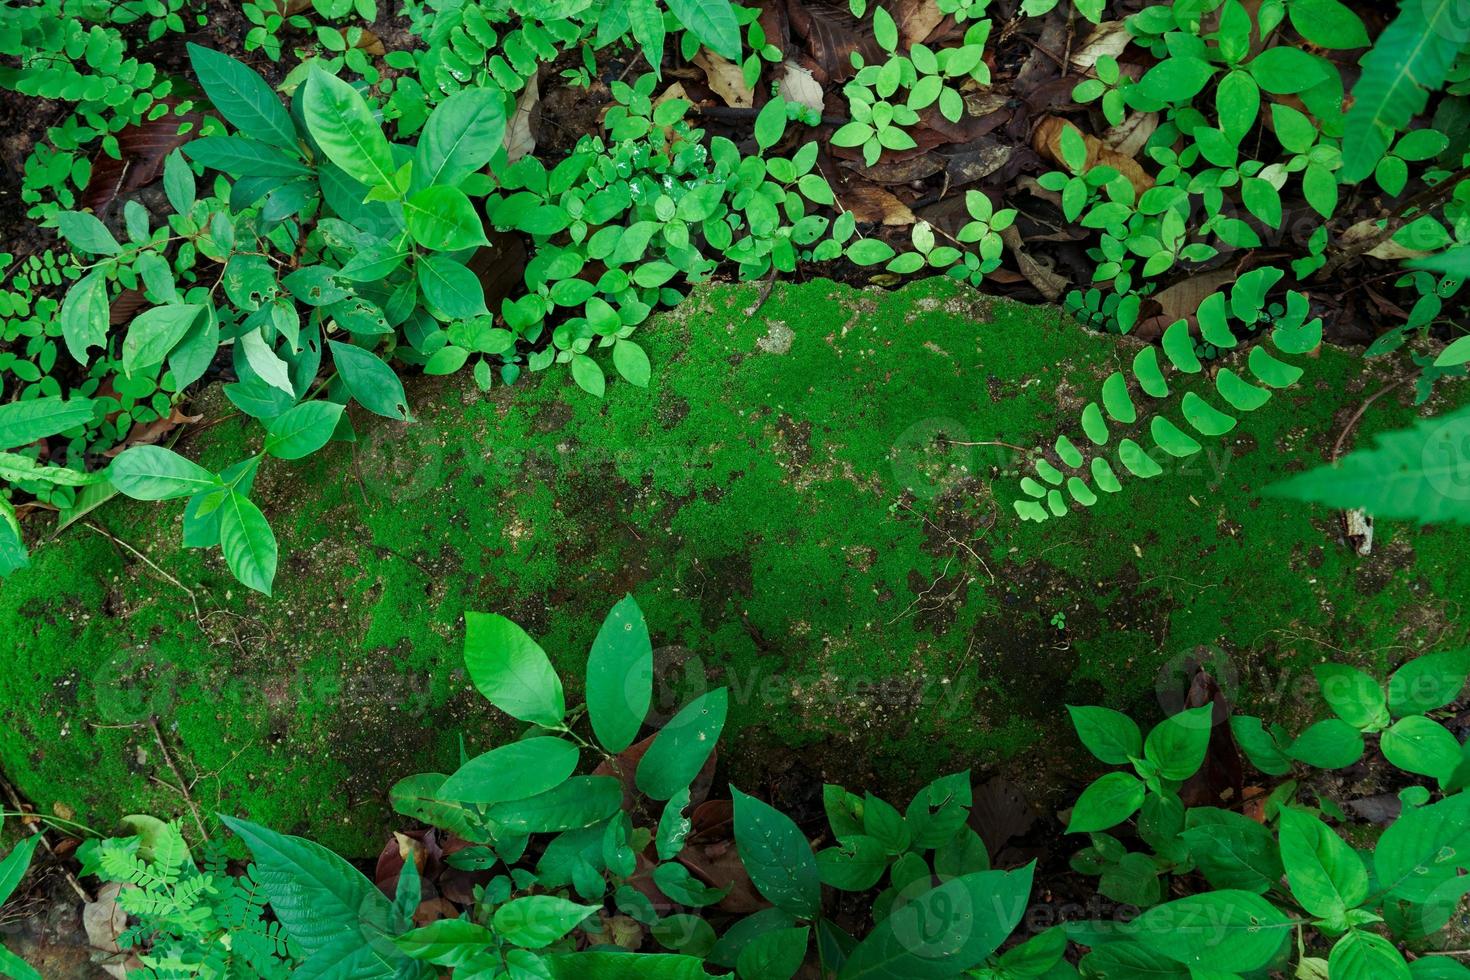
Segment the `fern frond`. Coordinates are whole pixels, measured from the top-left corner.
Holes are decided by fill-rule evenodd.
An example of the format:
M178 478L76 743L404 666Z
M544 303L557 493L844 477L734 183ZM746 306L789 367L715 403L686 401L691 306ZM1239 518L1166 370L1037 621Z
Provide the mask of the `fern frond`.
M131 884L150 891L162 890L178 879L160 874L157 867L146 862L137 856L137 838L104 841L98 853L98 865L100 876L105 881Z
M174 820L163 825L153 843L153 863L161 876L176 880L187 866L192 872L193 868L190 852L182 833L180 821Z
M1203 451L1201 439L1222 436L1237 425L1237 413L1253 412L1270 399L1271 391L1296 384L1303 372L1300 367L1271 355L1264 343L1252 347L1244 364L1255 384L1226 367L1219 369L1213 382L1223 408L1194 391L1186 391L1178 404L1184 427L1160 412L1140 411L1139 405L1170 398L1172 389L1155 347L1140 348L1131 365L1132 384L1122 371L1113 372L1101 385L1101 403L1089 402L1079 418L1087 454L1066 433L1058 436L1052 448L1057 464L1044 457L1033 462L1035 476L1023 477L1019 485L1024 497L1013 502L1014 509L1023 520L1043 521L1068 514L1071 503L1091 508L1103 494L1119 493L1123 487L1122 478L1151 479L1165 472L1155 455L1183 459ZM1283 355L1307 354L1321 343L1321 319L1308 319L1309 305L1306 296L1292 291L1276 316L1266 313L1265 293L1283 277L1282 271L1265 266L1242 275L1231 288L1228 307L1225 292L1214 293L1199 306L1197 318L1204 341L1225 351L1241 344L1229 321L1235 319L1239 329L1253 330L1264 321L1270 321L1270 345ZM1161 346L1173 374L1190 375L1204 371L1186 320L1178 320L1165 331ZM1129 435L1117 439L1115 451L1105 452L1115 437L1114 426L1144 438L1144 433L1127 427L1146 427L1150 451Z
M1470 42L1470 29L1462 21L1464 0L1404 0L1399 12L1361 61L1362 75L1352 91L1353 104L1346 117L1341 177L1348 182L1359 182L1371 174L1395 135L1425 108L1429 93L1443 86L1459 52Z

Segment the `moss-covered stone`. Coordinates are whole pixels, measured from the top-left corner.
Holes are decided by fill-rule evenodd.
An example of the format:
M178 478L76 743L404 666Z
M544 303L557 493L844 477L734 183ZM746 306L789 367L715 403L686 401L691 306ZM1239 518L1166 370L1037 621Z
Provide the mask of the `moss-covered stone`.
M893 293L779 284L755 316L756 287L709 288L644 332L657 370L649 392L614 382L603 402L577 392L560 372L484 396L464 379L422 380L412 388L416 425L359 416L359 438L301 464L265 463L255 493L277 529L283 556L274 600L233 584L217 553L181 549L178 506L115 501L37 550L33 566L0 588L0 631L11 650L0 684L4 771L32 800L105 825L118 813L186 809L147 720L154 717L197 806L243 814L354 854L374 850L388 824L384 789L404 774L453 766L461 733L472 748L506 735L505 720L469 688L459 662L463 610L503 611L543 641L575 695L584 654L607 607L626 591L640 601L659 647L660 706L671 708L709 684L733 688L725 758L740 783L759 788L798 760L830 780L902 791L944 771L1001 764L1027 784L1079 764L1060 705L1086 700L1154 713L1159 672L1202 645L1218 649L1239 676L1242 700L1265 704L1327 654L1380 665L1467 635L1451 611L1470 590L1463 531L1381 526L1374 556L1362 559L1340 545L1333 513L1257 496L1258 488L1318 458L1351 413L1395 368L1324 348L1304 386L1278 398L1180 470L1044 526L1016 522L1014 447L1048 444L1133 348L1083 331L1053 311L993 300L939 279ZM221 467L258 447L259 427L235 417L204 429L183 450ZM1373 406L1357 435L1402 422L1412 411L1385 397Z

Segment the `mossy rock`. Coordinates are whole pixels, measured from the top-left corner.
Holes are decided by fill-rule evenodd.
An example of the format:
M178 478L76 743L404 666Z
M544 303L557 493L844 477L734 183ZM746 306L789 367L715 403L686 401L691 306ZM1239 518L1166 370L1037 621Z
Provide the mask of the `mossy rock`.
M0 629L11 649L0 685L4 773L36 804L103 827L126 812L184 813L180 777L200 810L239 813L354 854L372 853L394 821L384 791L404 775L454 767L461 734L473 752L510 733L509 722L472 690L460 666L463 611L502 611L542 640L576 698L584 654L607 608L626 592L640 601L658 647L662 713L709 685L730 685L732 710L723 753L732 779L765 794L791 770L900 797L924 780L957 769L1002 766L1040 797L1086 773L1061 706L1096 701L1156 716L1172 668L1201 647L1219 651L1231 689L1246 704L1297 717L1309 702L1280 696L1329 654L1379 667L1466 636L1451 599L1470 594L1464 531L1382 526L1371 558L1342 547L1334 513L1257 495L1260 488L1319 459L1353 410L1397 368L1323 348L1305 380L1183 466L1062 520L1021 525L1011 509L1017 474L1013 446L1047 445L1133 350L1132 342L1089 334L1057 312L987 298L938 279L893 292L858 291L824 282L776 286L757 314L758 287L709 287L641 332L656 368L650 391L614 382L601 402L577 391L561 370L483 395L464 377L413 383L414 425L358 415L358 443L334 445L304 464L265 463L255 493L279 535L283 559L272 599L232 582L218 554L180 547L180 506L114 501L37 549L33 565L0 588ZM261 434L214 393L194 407L219 418L180 448L220 467L256 450ZM1404 422L1415 411L1388 398L1376 402L1355 437ZM171 751L163 759L149 718Z

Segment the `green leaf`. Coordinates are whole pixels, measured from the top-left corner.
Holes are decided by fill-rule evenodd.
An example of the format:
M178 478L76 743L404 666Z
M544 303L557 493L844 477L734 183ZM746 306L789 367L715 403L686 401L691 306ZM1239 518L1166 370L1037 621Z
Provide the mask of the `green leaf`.
M411 958L450 967L461 966L472 956L496 943L496 935L484 927L461 919L442 919L394 938L395 945Z
M413 189L418 190L433 185L457 186L467 177L487 164L502 144L506 125L505 97L497 87L463 88L438 105L430 115L419 138L412 175Z
M738 62L740 58L741 46L739 25L730 0L668 0L668 7L678 21L711 50L728 60Z
M12 978L16 980L46 980L36 970L18 956L4 947L0 945L0 975Z
M195 74L214 107L235 129L245 134L283 148L294 149L297 145L297 134L289 114L279 99L262 77L240 62L225 54L189 42L186 47ZM182 213L189 209L174 207Z
M1373 852L1377 886L1388 896L1420 904L1427 901L1460 869L1470 868L1470 794L1460 794L1430 805L1405 809L1397 821L1382 834Z
M1099 760L1110 765L1127 765L1132 758L1140 757L1143 752L1143 738L1137 724L1126 715L1115 710L1096 706L1077 706L1067 705L1071 720L1084 746Z
M1329 663L1315 666L1313 671L1325 700L1339 717L1360 730L1377 730L1387 725L1389 721L1386 698L1381 685L1370 675L1349 666Z
M310 455L327 444L340 421L345 406L330 402L317 400L299 404L266 423L268 434L264 448L266 452L281 459L294 460Z
M1339 719L1333 718L1316 723L1300 734L1287 749L1287 754L1292 758L1318 768L1329 769L1343 768L1353 764L1361 757L1364 748L1362 734L1354 727Z
M1292 25L1306 40L1320 47L1340 50L1366 47L1371 43L1365 26L1356 13L1338 0L1292 0L1288 8Z
M512 900L496 910L493 919L494 929L500 938L515 945L530 949L541 949L560 939L588 917L599 911L601 905L584 905L551 895L535 895Z
M403 208L408 230L415 242L427 248L440 251L457 251L486 244L483 223L473 204L459 187L431 186L412 194L404 203Z
M150 309L134 318L128 329L122 348L122 361L124 372L130 375L141 369L147 369L162 364L173 347L181 341L204 307L198 304L171 304Z
M688 787L674 794L666 803L660 817L655 838L656 852L660 860L671 860L682 850L684 843L692 829L692 821L683 813L690 806L690 792Z
M28 870L34 854L41 841L41 835L29 835L17 842L6 857L0 861L0 905L11 897Z
M787 101L779 96L775 96L768 100L757 115L754 124L754 135L759 149L763 151L777 143L784 134L787 121Z
M196 184L194 175L187 163L181 150L176 149L165 156L163 184L166 196L170 204L179 215L187 215L192 208L196 198Z
M1199 58L1188 56L1169 57L1148 70L1130 91L1135 91L1151 102L1164 104L1189 102L1206 86L1214 74L1215 68L1210 63Z
M272 912L307 957L325 949L359 949L371 946L377 954L391 961L404 959L391 944L391 937L400 930L391 904L375 885L342 858L323 847L305 839L284 835L244 820L222 815L220 819L247 844L255 861L256 878L269 897ZM355 976L391 977L390 973L351 974Z
M371 352L347 343L329 339L328 343L335 367L351 395L368 410L386 417L406 421L410 419L402 384L389 366Z
M575 745L560 738L541 736L510 743L469 760L447 779L437 793L442 799L485 805L531 797L553 789L573 774L579 761L579 753Z
M1310 501L1342 509L1362 508L1379 518L1411 519L1421 523L1457 522L1470 525L1470 453L1465 442L1470 436L1470 408L1435 418L1420 420L1411 428L1378 433L1374 448L1357 450L1332 465L1320 467L1265 488L1266 494Z
M289 366L264 338L260 327L242 335L238 341L247 363L260 381L283 392L289 399L294 400L295 392L291 379Z
M894 249L885 242L877 239L863 238L852 242L846 249L847 257L856 264L862 266L876 265L892 258L895 254Z
M635 781L639 791L656 800L665 800L691 784L704 766L714 750L726 719L728 708L728 690L722 687L705 693L684 707L659 731L638 764Z
M1295 807L1283 807L1280 818L1280 856L1292 894L1301 906L1314 916L1340 923L1348 909L1357 908L1368 896L1368 876L1362 861L1349 845L1320 820Z
M1149 733L1144 746L1144 757L1156 766L1164 779L1182 781L1194 775L1203 763L1213 725L1213 706L1206 705L1181 712L1161 722Z
M482 283L476 275L464 264L446 255L429 255L418 258L415 266L416 278L430 309L439 312L449 319L463 319L487 314Z
M1284 873L1276 841L1270 831L1253 819L1227 811L1214 811L1208 820L1200 819L1202 808L1190 810L1192 824L1179 835L1199 871L1215 889L1236 889L1262 894L1277 884Z
M737 960L737 975L744 980L791 980L803 964L809 943L810 927L803 926L769 931L757 936L741 950Z
M523 800L509 801L492 805L487 818L504 833L527 835L537 833L554 833L592 826L608 818L621 807L623 796L622 783L610 776L574 776L553 789Z
M1328 76L1323 60L1301 49L1287 45L1278 45L1266 49L1250 61L1246 67L1261 89L1272 94L1292 94L1309 89L1325 80Z
M630 340L620 339L613 345L613 362L620 375L628 382L639 388L647 388L651 375L651 366L647 355L641 346Z
M1382 734L1379 747L1387 761L1398 768L1408 772L1432 777L1444 784L1459 766L1462 758L1462 749L1458 741L1444 726L1421 715L1410 715L1396 722Z
M1424 713L1448 705L1458 697L1470 673L1470 648L1420 656L1410 661L1390 676L1388 687L1389 708L1394 717Z
M1463 22L1462 0L1412 0L1401 5L1398 16L1384 30L1361 61L1362 73L1351 93L1353 102L1347 114L1342 149L1342 180L1356 183L1368 177L1389 145L1393 134L1405 128L1425 107L1429 92L1443 86L1459 52L1470 38Z
M615 754L627 748L635 739L647 714L652 698L653 664L651 640L641 611L632 596L625 596L607 615L595 639L588 658L586 678L586 700L589 719L598 741L610 752Z
M102 222L90 212L63 211L56 214L56 223L61 236L74 248L90 254L117 255L122 251L122 247Z
M127 448L113 460L107 471L107 479L118 491L131 498L143 500L162 500L175 499L218 488L223 484L216 475L170 450L154 445L140 445Z
M729 890L708 886L692 876L685 866L674 861L657 865L653 872L653 882L662 893L677 904L694 907L703 907L722 900Z
M691 956L597 950L549 956L542 959L542 963L550 968L552 980L657 980L706 980L712 976L705 971L701 959Z
M1113 772L1100 777L1084 790L1074 805L1067 829L1068 833L1095 832L1113 827L1132 816L1143 803L1146 790L1143 782L1128 772Z
M235 177L272 178L289 178L311 175L311 170L301 160L274 146L240 136L213 136L193 140L183 148L183 152L192 160L207 168L217 170ZM279 186L284 180L270 182L269 187Z
M515 623L501 615L466 612L465 664L474 685L491 703L513 717L550 728L561 726L566 712L565 699L561 682L542 648Z
M1412 976L1408 964L1392 943L1378 935L1352 928L1333 947L1329 956L1329 974L1332 980L1411 980Z
M244 495L232 490L221 507L220 537L221 549L227 563L237 580L248 587L267 595L271 594L273 579L277 569L278 551L276 539L265 517L256 505Z
M110 306L107 294L105 272L99 269L91 271L68 290L59 315L63 338L70 354L79 364L88 365L90 347L106 347L109 326Z
M1271 962L1290 937L1293 925L1288 917L1262 897L1241 890L1220 890L1181 899L1152 908L1123 928L1127 936L1150 951L1196 969L1231 974L1242 974L1261 969Z
M821 879L816 859L804 835L789 817L764 802L743 793L732 786L735 841L740 860L758 891L777 907L800 918L815 919L821 912Z
M308 75L303 89L302 108L307 127L313 138L330 161L352 178L370 187L392 183L395 168L389 144L367 103L351 85L315 67Z
M606 380L602 370L595 360L584 354L573 354L570 364L570 369L573 380L580 388L598 398L603 397L605 390Z
M1011 934L1026 911L1035 864L1010 872L985 871L952 879L895 907L853 951L838 973L839 980L924 980L928 978L952 977L981 964Z
M847 891L864 891L876 885L888 867L891 858L882 844L874 838L863 834L853 834L841 838L837 846L825 848L815 854L822 882L836 888Z
M83 398L43 397L0 404L0 450L28 446L40 439L54 436L84 424L93 418L94 400Z

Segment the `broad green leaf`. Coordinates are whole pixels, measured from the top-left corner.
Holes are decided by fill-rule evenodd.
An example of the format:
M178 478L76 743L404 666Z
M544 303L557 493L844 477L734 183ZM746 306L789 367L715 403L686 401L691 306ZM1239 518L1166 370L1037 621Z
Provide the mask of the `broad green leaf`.
M1099 760L1110 765L1127 765L1132 758L1140 757L1143 752L1143 737L1136 723L1126 715L1115 710L1097 706L1077 706L1067 705L1074 726L1084 746Z
M542 736L512 742L471 759L447 779L438 792L444 799L487 805L505 801L523 799L551 790L573 774L579 760L579 752L574 744L559 738Z
M220 532L221 550L232 573L243 584L267 595L271 594L278 557L277 543L269 524L257 505L239 492L231 491L221 507Z
M655 837L656 852L660 860L671 860L681 851L692 828L692 821L683 813L690 805L690 792L687 786L675 794L666 802L659 820Z
M600 398L604 396L606 380L604 373L596 361L587 355L583 354L573 354L570 367L571 374L574 381L580 388L596 397Z
M135 317L130 325L122 346L122 363L125 374L131 375L137 371L161 365L169 353L184 337L202 310L203 305L182 303L155 307Z
M759 149L763 151L777 143L784 134L787 120L786 100L777 95L768 100L757 115L754 124L754 135Z
M330 161L352 178L370 187L391 183L396 169L387 139L363 97L348 83L319 69L314 69L308 74L303 91L302 108L307 127L313 138Z
M496 935L483 926L461 919L443 919L396 937L394 941L398 948L411 958L451 967L461 966L473 955L496 943Z
M113 460L107 471L107 479L118 491L131 498L145 500L163 500L174 499L212 490L221 486L221 482L215 474L170 450L159 446L141 445L127 448Z
M28 870L34 854L41 840L40 835L28 835L20 840L0 863L0 905L8 900L14 892Z
M678 21L707 47L729 61L739 61L741 49L739 24L730 0L668 0L668 7Z
M1200 872L1213 887L1220 889L1236 889L1262 894L1278 883L1284 872L1276 840L1268 829L1250 818L1227 811L1217 811L1208 821L1200 820L1184 830L1180 836ZM1193 821L1201 808L1189 811Z
M618 339L613 346L613 362L620 375L627 381L637 387L644 388L648 386L651 375L651 368L648 356L641 346L631 340Z
M183 148L183 152L191 159L205 167L240 178L288 178L310 176L311 170L301 160L274 146L241 136L212 136L193 140ZM280 186L284 179L267 186Z
M416 278L429 308L451 320L463 319L487 314L483 285L477 276L462 263L446 255L428 255L419 257L415 266Z
M480 692L497 707L513 717L547 727L557 727L563 723L566 709L562 684L544 651L525 631L502 615L466 612L465 664L472 681Z
M1152 102L1161 104L1186 103L1202 90L1214 74L1216 68L1202 59L1189 56L1179 56L1166 59L1148 70L1135 85L1137 93Z
M268 385L279 390L294 400L295 392L290 375L289 366L265 339L259 327L242 335L238 341L247 363L258 379Z
M264 447L266 452L281 459L294 460L310 455L327 444L341 419L344 406L331 402L316 400L297 405L267 423L268 436Z
M1241 890L1222 890L1183 898L1150 909L1124 928L1130 938L1153 953L1167 957L1192 968L1242 974L1261 969L1272 961L1291 935L1294 926L1288 917L1262 897Z
M404 203L403 208L408 230L414 241L423 247L439 251L456 251L486 244L483 223L473 204L459 187L431 186L413 193Z
M1145 784L1128 772L1113 772L1100 777L1085 789L1074 804L1067 829L1067 833L1095 832L1113 827L1132 816L1142 804L1145 796Z
M542 961L550 970L552 980L669 980L708 980L713 976L707 973L701 960L693 956L597 950L547 956Z
M328 343L335 367L353 398L370 411L386 417L406 421L410 418L402 383L390 367L374 354L357 346L329 339Z
M867 835L855 834L841 838L837 845L817 852L816 857L822 882L845 891L865 891L877 884L889 865L891 858L886 849L875 839Z
M58 486L80 487L100 483L105 479L104 473L98 472L87 473L56 465L48 465L28 456L7 452L0 452L0 480L16 483L24 481L43 481Z
M806 838L790 818L773 807L732 787L735 841L740 860L755 886L765 898L784 911L804 919L816 919L821 913L821 879L816 859Z
M89 365L89 348L106 346L109 326L110 305L107 294L105 273L100 269L90 272L68 290L59 315L63 338L70 354L79 364Z
M196 198L196 184L194 175L180 149L175 149L165 157L163 184L166 196L170 204L179 215L187 215L192 208Z
M1332 980L1411 980L1412 976L1408 964L1392 943L1378 935L1353 928L1335 943L1329 957L1329 973Z
M1470 794L1460 794L1430 805L1405 809L1397 821L1382 834L1373 853L1377 887L1393 897L1416 903L1427 902L1441 886L1461 869L1470 868Z
M1338 769L1354 764L1361 758L1364 747L1362 734L1356 728L1337 718L1330 718L1312 725L1298 736L1287 749L1287 754L1298 761L1323 769Z
M1191 980L1194 975L1186 966L1140 945L1127 942L1110 942L1095 947L1080 961L1084 974L1090 980Z
M195 75L214 107L236 130L279 147L294 149L297 145L297 134L289 114L275 93L260 75L230 56L189 42L186 46ZM188 209L175 207L182 213Z
M390 941L399 930L391 904L375 885L342 858L312 841L284 835L241 819L221 815L221 820L247 844L255 861L256 876L270 900L271 910L307 957L348 940L348 948L370 946L384 958L404 959Z
M852 952L838 973L839 980L916 980L955 976L981 964L1011 934L1027 909L1034 864L1011 872L985 871L953 879L897 905Z
M117 255L122 251L122 247L102 222L93 214L87 212L63 211L56 214L56 223L61 236L74 248L90 254L109 255Z
M1303 92L1328 78L1324 61L1301 49L1288 45L1277 45L1266 49L1250 61L1246 67L1262 90L1277 95Z
M638 764L635 781L639 791L656 800L666 800L692 783L714 751L725 722L728 709L728 690L722 687L705 693L681 709L657 734Z
M1293 27L1307 40L1320 47L1331 49L1354 49L1368 46L1371 42L1363 22L1354 11L1338 0L1293 0L1287 7Z
M1376 730L1387 725L1389 721L1386 697L1382 687L1374 678L1364 672L1345 665L1329 663L1315 666L1313 670L1325 701L1341 719L1361 730Z
M0 945L0 976L10 977L14 980L45 980L40 973L14 953Z
M84 424L93 418L94 403L91 399L79 398L42 397L0 404L0 450L28 446L40 439L54 436Z
M1152 729L1145 741L1144 750L1145 758L1156 766L1164 779L1182 781L1194 775L1203 763L1213 724L1213 706L1206 705L1184 711L1164 720Z
M1396 722L1381 735L1380 749L1389 763L1405 771L1434 778L1444 785L1463 760L1461 744L1444 726L1421 715L1410 715Z
M1398 669L1389 679L1388 694L1390 711L1394 717L1424 713L1448 705L1457 698L1470 674L1470 647L1458 650L1441 652L1417 657Z
M578 904L553 895L533 895L512 900L496 910L493 919L494 931L503 940L524 948L533 949L543 948L563 937L582 921L599 911L602 906Z
M755 938L742 949L737 959L737 975L744 980L791 980L803 964L809 943L810 927L802 926L766 932Z
M481 822L471 808L456 801L439 799L439 793L447 777L439 773L424 773L408 777L393 785L389 792L389 801L395 812L453 832L466 840L479 841L488 839L481 830Z
M1349 845L1320 820L1294 807L1283 807L1280 819L1280 851L1282 862L1293 896L1313 916L1339 922L1348 909L1356 908L1367 897L1369 884L1366 870L1361 860Z
M1455 522L1470 525L1470 454L1465 441L1470 438L1470 407L1447 415L1418 421L1413 427L1377 434L1373 448L1356 450L1333 465L1320 467L1265 488L1265 493L1323 504L1342 509L1363 508L1378 518L1392 518L1428 523Z
M608 614L599 631L588 657L586 680L586 702L590 722L599 742L611 753L621 752L634 741L647 714L652 698L653 663L651 642L641 610L631 596L625 596Z
M505 97L497 87L463 88L438 105L430 115L419 138L412 176L412 188L417 190L433 185L457 186L469 175L485 166L502 144L506 123Z
M667 862L654 867L653 882L662 893L677 904L693 907L708 906L723 899L729 890L708 886L694 876L679 862Z

